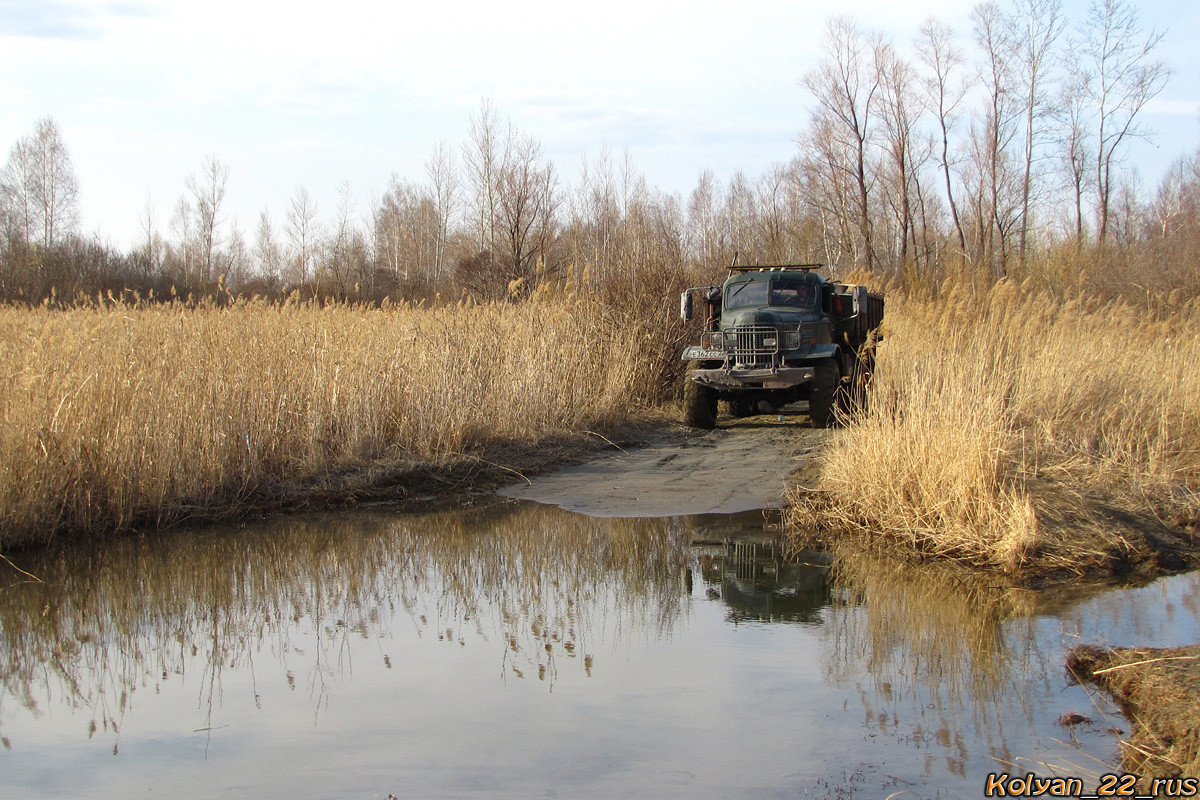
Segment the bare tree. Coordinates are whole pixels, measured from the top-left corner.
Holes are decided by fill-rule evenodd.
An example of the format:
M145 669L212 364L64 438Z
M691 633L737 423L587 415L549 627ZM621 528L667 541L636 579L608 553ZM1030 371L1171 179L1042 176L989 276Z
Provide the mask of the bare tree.
M472 118L470 141L464 151L474 201L479 250L474 256L460 260L456 271L460 281L478 296L525 296L535 288L541 272L548 267L547 256L557 233L557 212L560 201L557 174L552 163L545 157L541 145L533 137L520 133L509 121L502 134L498 119L489 102L485 100L478 116Z
M1021 265L1025 264L1030 226L1031 204L1036 194L1035 185L1038 177L1035 171L1035 161L1041 157L1042 149L1050 131L1052 96L1048 88L1049 73L1054 64L1054 48L1064 29L1065 21L1061 14L1061 0L1018 0L1018 9L1012 20L1014 40L1018 57L1016 61L1025 118L1025 134L1018 258Z
M818 101L817 115L827 119L824 130L846 155L834 167L851 175L854 191L854 209L864 265L869 269L874 268L875 258L872 237L872 223L870 201L872 182L868 164L869 150L873 134L872 124L880 89L877 66L879 52L884 43L877 34L864 34L851 19L843 16L831 19L827 25L825 44L826 57L816 69L805 75L803 83Z
M152 199L147 197L140 219L141 244L135 261L141 274L143 280L149 279L161 270L162 260L163 241L157 227L157 213Z
M469 140L464 147L464 160L466 164L468 181L473 194L475 221L478 237L478 246L480 251L494 252L496 248L496 221L499 187L503 163L505 159L499 120L490 100L485 98L481 102L479 113L471 118Z
M759 180L757 187L760 232L765 260L771 263L781 263L787 260L790 249L789 231L796 212L793 196L795 184L792 170L781 164L774 164Z
M64 236L73 233L78 224L78 182L69 153L54 119L47 117L37 123L33 133L15 142L0 178L0 200L3 204L6 233L30 244L38 244L48 251Z
M1176 231L1183 225L1189 223L1194 226L1199 220L1195 220L1194 215L1197 210L1196 157L1177 157L1161 180L1153 202L1147 212L1154 222L1155 232L1159 237L1167 237Z
M706 269L715 269L729 262L726 249L730 251L728 255L732 256L732 247L727 248L720 236L717 205L717 194L719 190L715 176L710 169L705 169L701 173L689 199L687 219L689 232L690 246L694 258Z
M572 260L581 267L586 267L590 276L603 282L608 280L619 257L624 215L610 150L603 145L593 164L585 158L581 166L580 178L568 200L572 222L565 236Z
M14 144L3 172L0 176L0 222L4 222L4 232L7 239L27 243L36 241L39 216L35 192L35 164L30 142L24 138Z
M666 288L684 260L686 229L680 198L676 195L665 195L650 188L643 173L636 166L627 148L623 153L618 179L617 211L619 219L612 255L612 269L626 278L626 286L639 285L654 293L657 287ZM667 294L669 290L656 296Z
M442 231L442 219L437 211L435 202L427 187L404 181L393 175L386 191L372 214L377 260L383 269L391 273L395 282L429 281L434 277Z
M950 153L950 137L957 121L958 108L966 94L968 86L961 72L964 62L962 51L953 44L954 33L950 26L931 18L921 25L918 36L917 51L921 60L932 72L924 82L928 107L935 113L940 135L938 160L944 179L946 196L961 252L966 255L967 243L954 194Z
M1019 205L1018 177L1013 169L1011 148L1018 134L1020 106L1017 100L1018 83L1014 70L1018 56L1011 25L996 4L984 3L974 7L971 13L976 41L985 56L980 72L986 95L985 112L975 130L973 147L976 168L982 172L976 204L978 256L983 263L989 265L996 279L1006 275L1011 242L1010 238L1017 221Z
M36 163L39 170L39 179L37 185L37 196L40 201L43 233L42 244L48 251L64 235L72 233L78 224L78 183L70 156L56 124L49 116L38 123L35 130Z
M251 254L244 235L236 218L231 220L225 256L225 261L223 274L226 288L237 288L245 285L249 280L251 272Z
M890 178L887 193L896 221L897 267L905 270L910 259L910 241L915 251L916 241L913 202L917 177L917 166L915 159L917 154L916 125L919 112L914 94L915 78L911 65L888 44L878 50L877 63L881 91L878 112L883 128L881 143L886 156Z
M186 179L185 186L195 201L196 224L202 271L200 277L206 284L212 281L217 258L217 248L221 245L218 229L224 221L220 214L230 170L214 153L206 157L202 166L202 176L199 181L192 175Z
M514 134L508 145L498 187L497 219L504 236L505 261L510 293L527 294L535 289L541 271L547 269L546 258L556 233L555 217L560 201L557 176L553 164L545 158L540 144L530 136Z
M263 210L260 214L255 236L254 254L258 265L258 272L267 284L276 284L280 280L283 264L282 252L268 211Z
M835 132L836 123L826 115L815 115L809 128L799 140L800 150L795 172L795 184L806 210L805 216L815 220L817 247L822 261L831 267L841 267L848 258L851 266L860 262L861 238L854 232L858 229L852 212L855 205L853 172L849 167L847 149Z
M307 282L313 275L319 247L320 232L317 220L318 211L316 202L312 199L305 187L301 185L296 190L288 208L286 229L290 247L289 262L289 273L286 277L287 281L294 286Z
M747 263L757 262L763 263L763 248L759 240L757 198L752 185L743 172L737 171L732 175L726 188L725 197L721 213L722 238L742 253Z
M1084 222L1083 199L1091 184L1092 173L1087 108L1088 102L1088 78L1076 69L1071 69L1066 79L1060 84L1055 107L1055 118L1058 128L1058 158L1061 164L1072 203L1071 231L1077 248L1082 247L1084 236Z
M355 271L354 255L358 250L358 232L352 217L354 209L353 189L347 180L338 186L339 198L333 229L330 237L326 264L333 287L340 297L344 297L353 283L352 276Z
M169 224L172 235L172 245L168 249L168 271L174 280L189 285L194 277L194 269L197 259L194 226L195 220L192 206L186 195L181 195L178 199Z
M1200 288L1200 152L1177 159L1162 180L1148 215L1154 222L1155 256L1153 263L1159 274L1146 276L1148 283L1171 287L1195 295Z
M1108 235L1110 207L1117 180L1114 169L1119 166L1122 151L1131 139L1150 136L1151 132L1136 122L1146 103L1162 91L1171 73L1162 60L1151 59L1164 34L1153 32L1144 35L1138 23L1137 10L1122 0L1093 0L1082 30L1082 39L1074 49L1081 63L1080 72L1087 77L1086 87L1096 115L1095 183L1098 199L1098 239L1103 247Z
M1109 226L1109 237L1117 246L1128 246L1139 242L1145 229L1148 217L1147 210L1142 202L1143 190L1140 174L1136 166L1126 170L1121 170L1114 188L1110 207Z
M432 277L435 281L441 279L445 273L446 253L451 229L457 212L458 196L458 173L452 151L444 141L437 144L426 164L426 173L430 183L431 194L437 221L437 226L432 267Z

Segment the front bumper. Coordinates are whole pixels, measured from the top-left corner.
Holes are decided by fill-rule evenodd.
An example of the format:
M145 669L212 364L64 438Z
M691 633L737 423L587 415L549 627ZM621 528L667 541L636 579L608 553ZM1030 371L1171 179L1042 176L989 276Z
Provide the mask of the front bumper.
M719 390L762 389L787 389L812 381L815 377L815 369L811 367L782 367L773 369L697 369L689 373L693 380L705 386Z

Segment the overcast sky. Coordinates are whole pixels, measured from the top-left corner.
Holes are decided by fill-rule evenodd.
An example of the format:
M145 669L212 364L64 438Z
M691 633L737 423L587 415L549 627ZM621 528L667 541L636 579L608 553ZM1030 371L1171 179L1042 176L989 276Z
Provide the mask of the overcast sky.
M739 169L752 176L792 157L809 102L799 78L819 60L825 18L841 12L907 46L923 18L934 15L958 29L963 45L969 45L968 3L957 0L844 0L840 3L762 0L673 2L616 0L591 5L523 0L394 2L225 0L174 3L170 0L0 0L0 158L45 115L56 119L80 179L84 232L97 232L124 248L133 240L149 197L164 233L174 204L207 155L215 154L230 167L227 212L250 238L263 208L281 225L289 199L302 183L317 200L324 219L334 213L339 183L350 182L362 215L393 175L421 182L430 150L442 139L458 150L482 98L543 144L566 182L575 182L583 156L594 158L605 145L617 155L627 149L652 186L686 195L705 167L724 180ZM1155 184L1170 159L1200 146L1200 0L1146 0L1140 10L1143 27L1168 31L1160 52L1175 74L1145 120L1161 133L1155 145L1139 146L1133 155L1147 183ZM1066 11L1073 21L1083 18L1087 0L1066 0Z

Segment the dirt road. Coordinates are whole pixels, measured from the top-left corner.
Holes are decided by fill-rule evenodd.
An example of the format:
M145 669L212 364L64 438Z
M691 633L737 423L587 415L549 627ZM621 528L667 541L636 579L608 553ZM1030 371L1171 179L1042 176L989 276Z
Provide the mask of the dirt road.
M642 448L611 451L584 464L533 478L531 483L514 484L499 491L504 496L537 501L593 516L639 517L736 512L780 506L786 479L809 463L830 431L810 428L805 402L772 413L738 420L722 415L715 431L696 431L676 425Z

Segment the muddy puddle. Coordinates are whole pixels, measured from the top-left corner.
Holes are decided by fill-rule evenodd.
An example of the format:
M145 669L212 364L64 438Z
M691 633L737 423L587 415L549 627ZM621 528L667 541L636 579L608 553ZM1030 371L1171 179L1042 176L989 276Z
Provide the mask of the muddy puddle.
M112 543L101 549L23 555L16 563L42 581L34 583L6 567L0 599L0 797L490 798L981 797L990 772L1030 769L1040 775L1099 776L1115 761L1121 717L1063 675L1063 653L1079 641L1162 646L1200 642L1200 581L1195 575L1171 577L1137 589L1088 588L1055 598L1023 591L981 588L868 560L831 566L817 553L786 559L774 545L775 521L761 511L721 516L598 519L528 502L500 501L469 509L413 515L384 508L258 522L193 536L185 531ZM1069 729L1056 723L1068 711L1093 720Z

